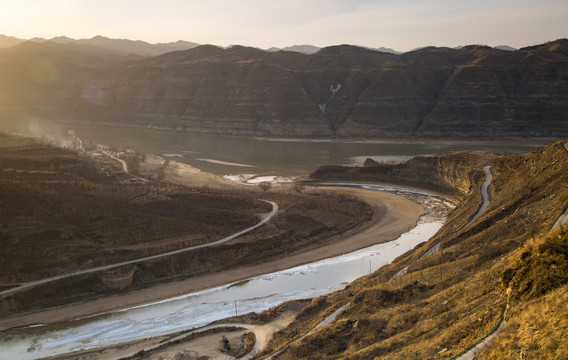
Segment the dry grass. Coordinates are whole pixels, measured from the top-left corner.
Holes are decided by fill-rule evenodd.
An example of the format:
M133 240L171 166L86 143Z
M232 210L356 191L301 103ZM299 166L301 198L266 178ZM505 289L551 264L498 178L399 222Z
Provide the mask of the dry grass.
M26 142L25 146L4 148L0 149L0 239L3 249L0 255L0 281L7 284L33 280L75 270L107 264L204 243L250 226L258 221L256 213L268 211L270 207L265 203L236 194L199 193L189 189L156 183L133 184L125 182L126 174L112 172L110 164L103 160L94 161L70 150Z
M256 337L254 333L252 332L247 332L247 333L243 335L243 345L241 350L240 348L238 354L233 355L236 358L242 358L253 350L256 342Z
M520 308L512 310L505 327L502 331L476 358L481 360L486 359L540 359L538 360L568 359L568 301L568 286L564 286L554 290L542 297L524 304Z
M504 286L509 287L510 299L510 308L507 318L507 324L502 332L478 358L483 359L568 359L568 285L568 232L564 229L560 229L542 238L531 240L513 254L507 268L504 273Z
M276 335L270 345L271 349L279 349L291 344L277 359L448 359L477 342L496 326L508 299L504 278L515 283L510 301L512 308L508 320L519 332L507 336L513 340L494 351L491 358L504 358L498 354L505 348L518 360L520 348L533 351L535 360L545 352L549 358L563 358L566 340L565 286L568 282L568 264L566 260L566 234L561 231L550 236L545 235L568 201L568 183L564 180L568 169L568 157L562 143L555 143L542 151L523 155L508 155L493 159L494 184L491 188L492 203L483 215L469 227L463 227L479 207L479 187L483 179L474 177L470 196L466 196L450 215L444 228L427 244L399 257L392 264L354 282L344 290L326 296L324 304L308 319L297 318L287 329ZM338 320L298 342L292 342L305 333L339 305L352 303ZM425 258L420 258L434 243L442 243L440 252ZM408 266L408 273L392 282L388 281L396 272ZM551 311L552 318L536 320L543 311ZM522 309L532 309L526 315ZM473 168L465 173L475 174Z

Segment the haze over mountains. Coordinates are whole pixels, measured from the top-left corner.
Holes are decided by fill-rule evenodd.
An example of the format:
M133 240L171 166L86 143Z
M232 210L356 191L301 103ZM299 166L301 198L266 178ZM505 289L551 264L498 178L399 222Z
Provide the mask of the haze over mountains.
M568 137L568 41L563 39L514 51L474 45L457 49L428 47L401 54L397 54L346 45L318 49L310 46L291 47L296 51L262 50L240 46L226 48L182 42L153 45L139 41L117 40L96 37L88 40L57 38L47 41L28 41L0 50L0 120L4 123L37 119L56 121L137 126L244 136L296 138L515 137ZM14 38L2 37L0 44L15 43ZM297 51L314 52L306 55Z
M147 56L155 56L166 52L190 49L199 46L197 43L180 40L174 42L153 44L138 40L118 39L112 39L101 36L96 36L90 39L81 39L77 40L64 36L55 37L50 39L36 38L28 40L0 34L0 48L7 48L17 45L26 41L41 42L53 42L63 44L86 44L96 46L103 49L115 51L121 54L129 54ZM265 50L270 52L283 51L292 51L310 55L315 53L323 48L307 44L305 45L295 45L282 48L272 47ZM402 52L386 47L371 48L369 49L383 52L397 54L402 54ZM495 46L496 49L514 51L518 49L505 45ZM456 48L458 50L461 46Z
M40 43L51 42L61 44L70 44L89 45L93 46L122 55L129 55L154 56L169 52L190 49L199 45L195 43L179 40L175 42L152 44L139 40L135 41L126 39L112 39L101 36L96 36L90 39L80 39L78 40L63 36L59 36L51 39L35 38L28 41ZM29 40L20 39L4 35L0 35L0 48L8 48L22 43Z

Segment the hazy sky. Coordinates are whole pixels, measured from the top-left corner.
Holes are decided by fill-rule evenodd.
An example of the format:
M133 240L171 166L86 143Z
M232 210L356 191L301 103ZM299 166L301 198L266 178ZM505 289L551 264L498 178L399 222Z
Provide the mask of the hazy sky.
M430 1L408 0L171 0L0 0L0 33L23 38L41 37L48 38L63 35L74 38L90 38L96 35L147 41L153 43L183 40L224 46L238 44L264 48L306 44L325 46L345 43L373 47L388 47L403 51L426 45L454 47L467 44L506 45L520 47L568 37L568 0L448 0Z

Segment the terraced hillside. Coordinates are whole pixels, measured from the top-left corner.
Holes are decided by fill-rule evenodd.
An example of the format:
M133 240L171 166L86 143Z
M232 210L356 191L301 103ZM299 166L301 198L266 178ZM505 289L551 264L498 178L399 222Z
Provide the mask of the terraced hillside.
M149 127L172 130L254 137L303 138L544 137L562 137L568 135L565 124L568 104L568 39L559 40L513 51L500 50L485 46L473 45L457 49L429 47L399 55L346 45L326 47L311 55L288 51L270 52L239 46L224 49L210 45L135 60L109 55L108 49L78 44L64 44L51 41L39 43L27 42L0 51L0 125L20 125L31 120L118 126Z
M226 197L158 184L128 183L128 177L112 159L93 161L73 151L36 143L23 138L29 143L18 146L3 146L0 150L0 169L2 196L1 208L2 268L0 275L4 283L18 283L61 273L115 262L119 260L203 243L254 224L257 220L255 213L267 211L265 204L237 196Z

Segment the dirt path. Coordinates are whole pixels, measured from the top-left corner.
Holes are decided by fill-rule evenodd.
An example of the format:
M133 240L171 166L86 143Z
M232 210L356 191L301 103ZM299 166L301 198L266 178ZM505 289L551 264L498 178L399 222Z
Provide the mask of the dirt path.
M551 229L555 229L559 227L564 226L568 224L568 204L565 211L562 215L561 214ZM564 146L564 147L568 153L568 144L567 142Z
M295 313L286 312L274 320L266 324L261 325L257 325L241 323L224 323L207 326L199 329L192 333L186 334L172 339L168 342L174 342L191 334L201 333L205 331L218 328L238 327L246 330L228 333L221 332L213 335L208 335L191 340L183 342L176 346L167 347L160 351L152 352L152 358L174 358L179 352L187 351L195 354L199 356L207 356L211 359L232 359L234 358L220 352L219 340L223 334L228 338L230 343L235 344L239 344L239 339L245 332L253 332L256 338L255 345L253 349L241 359L245 360L253 358L264 350L269 340L275 332L281 330L289 325L294 319Z
M106 151L101 151L102 153L115 160L121 163L121 165L125 174L129 174L129 171L127 163L123 160L117 157Z
M330 324L335 322L336 318L340 315L349 307L350 303L347 303L335 311L330 315L319 323L312 329L302 336L294 340L273 354L267 357L265 360L270 360L277 356L287 349L291 345L296 343L308 336L322 327Z
M199 249L219 245L228 242L263 225L273 217L278 212L278 205L270 201L266 201L272 205L272 209L270 213L262 218L260 222L250 227L224 238L211 242L163 253L145 257L108 265L87 269L77 271L31 282L12 288L0 292L0 295L8 295L39 285L62 279L90 273L97 272L153 260Z
M465 226L466 227L471 224L480 217L490 204L490 195L488 190L493 178L491 170L491 166L485 166L483 170L484 170L486 177L484 182L481 187L481 193L483 201L478 211L472 218Z
M504 329L505 325L505 314L509 306L507 303L507 306L504 310L497 324L491 331L491 332L475 344L470 349L451 358L451 360L471 360L475 359L477 354L484 348Z
M260 325L241 323L221 323L209 325L174 337L168 336L160 336L102 348L94 349L56 356L53 360L67 360L79 358L83 360L95 360L127 359L144 349L149 359L170 359L183 358L186 354L188 359L206 356L211 360L233 359L235 358L220 351L222 335L227 338L231 347L237 347L241 344L243 335L248 332L254 332L256 340L254 348L240 359L247 360L253 358L263 350L274 333L287 327L295 318L297 311L287 311L268 323ZM211 334L209 330L219 329ZM190 336L190 340L184 340Z

